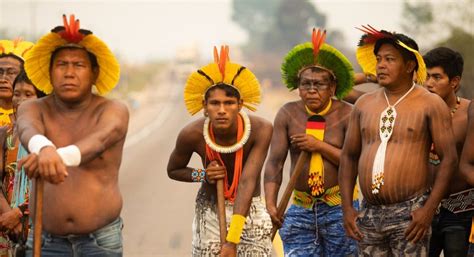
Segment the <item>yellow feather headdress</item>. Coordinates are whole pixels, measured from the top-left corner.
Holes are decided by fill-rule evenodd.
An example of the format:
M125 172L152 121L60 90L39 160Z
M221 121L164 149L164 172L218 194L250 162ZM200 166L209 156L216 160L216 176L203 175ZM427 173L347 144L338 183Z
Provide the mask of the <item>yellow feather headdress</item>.
M29 51L25 57L25 70L32 82L42 91L49 94L54 90L50 80L50 72L49 74L51 56L53 52L59 48L70 47L75 47L82 48L94 55L97 59L99 70L99 74L95 85L99 94L104 95L111 91L117 85L120 75L120 67L118 62L114 55L104 42L87 30L81 29L79 20L75 20L74 14L70 16L69 24L65 15L63 15L63 20L64 26L59 26L55 28L49 33L40 38L34 47Z
M211 88L219 84L224 84L234 88L240 93L240 97L243 101L243 105L250 110L255 111L256 109L256 105L260 103L261 92L259 82L253 73L245 67L235 63L231 63L229 57L229 50L228 46L222 46L219 55L216 47L214 47L214 62L203 67L190 75L186 83L184 91L184 98L186 107L189 113L193 115L200 111L203 107L202 102L207 91Z
M381 39L388 38L392 38L396 43L402 47L415 55L418 66L416 72L416 82L421 85L425 82L427 74L426 70L426 66L422 56L417 50L412 48L408 46L397 38L397 34L388 32L383 30L379 31L369 25L356 28L360 30L365 33L364 34L359 42L359 46L356 51L356 57L358 62L362 68L364 73L369 74L376 75L376 66L377 62L376 57L374 53L374 48L377 41Z
M23 61L24 61L24 57L27 52L32 48L34 44L32 42L24 41L20 38L18 38L14 40L0 40L0 56L7 55L11 55L16 57Z

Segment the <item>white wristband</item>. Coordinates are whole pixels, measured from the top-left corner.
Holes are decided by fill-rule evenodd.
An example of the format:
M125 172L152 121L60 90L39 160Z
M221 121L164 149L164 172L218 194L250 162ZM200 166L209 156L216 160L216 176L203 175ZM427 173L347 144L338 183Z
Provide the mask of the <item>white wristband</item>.
M40 154L38 153L42 150L41 149L47 146L52 146L56 148L55 146L49 139L42 135L38 134L37 134L30 138L30 139L28 143L28 149L30 153L31 153Z
M58 155L62 158L63 161L66 166L71 166L75 167L80 165L81 159L81 153L79 148L75 145L69 145L69 146L58 148L57 151Z

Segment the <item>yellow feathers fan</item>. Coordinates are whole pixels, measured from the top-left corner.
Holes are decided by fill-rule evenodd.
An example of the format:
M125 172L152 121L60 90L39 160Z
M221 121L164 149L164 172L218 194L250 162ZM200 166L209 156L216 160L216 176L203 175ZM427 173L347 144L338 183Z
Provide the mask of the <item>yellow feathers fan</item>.
M206 92L211 88L219 84L224 84L234 88L239 92L240 97L243 101L243 105L250 110L255 111L257 106L260 102L261 94L260 85L254 74L246 68L238 64L230 62L229 55L229 50L228 46L222 46L220 52L220 57L217 52L217 48L214 46L214 62L203 67L190 75L186 83L184 93L184 98L186 107L189 113L193 115L200 111L203 107L202 100L203 102Z

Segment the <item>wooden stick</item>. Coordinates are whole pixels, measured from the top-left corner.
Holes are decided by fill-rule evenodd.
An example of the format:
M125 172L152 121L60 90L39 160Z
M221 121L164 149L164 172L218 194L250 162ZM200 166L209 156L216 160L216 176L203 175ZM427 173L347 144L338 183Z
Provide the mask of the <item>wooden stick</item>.
M224 244L226 241L227 232L226 223L225 199L224 196L224 182L222 179L218 179L216 183L217 193L217 198L218 216L219 222L220 238L221 244Z
M42 230L43 208L43 195L44 181L40 178L36 178L35 185L35 192L34 196L35 204L34 227L33 256L36 257L41 257L41 242Z
M308 158L310 157L309 153L305 151L301 151L301 152L296 163L294 170L287 185L284 193L278 205L277 212L277 216L282 218L285 212L289 201L296 184L297 179L300 175ZM272 242L278 229L276 226L273 226L271 233Z

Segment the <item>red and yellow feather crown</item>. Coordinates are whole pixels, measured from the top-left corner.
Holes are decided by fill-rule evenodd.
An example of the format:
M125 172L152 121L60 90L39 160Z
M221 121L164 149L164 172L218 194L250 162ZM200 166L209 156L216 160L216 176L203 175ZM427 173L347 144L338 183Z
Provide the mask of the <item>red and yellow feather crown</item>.
M245 107L252 111L256 110L256 105L260 103L261 92L259 82L253 73L248 69L238 64L230 62L228 46L221 46L220 53L219 55L217 48L214 46L214 62L207 65L192 73L189 77L186 83L184 93L184 98L186 107L189 113L193 115L198 112L203 108L202 102L207 91L214 86L220 84L224 84L234 88L238 91Z
M80 21L75 19L74 15L70 15L69 24L65 15L63 15L63 26L59 26L55 28L49 33L40 38L34 47L29 51L25 57L25 70L33 83L42 91L49 94L53 91L49 73L51 56L54 51L60 48L71 47L76 47L84 49L94 55L97 59L99 70L99 74L95 85L97 90L100 95L104 95L111 91L118 83L120 75L120 67L118 62L114 55L104 42L87 30L80 29Z

